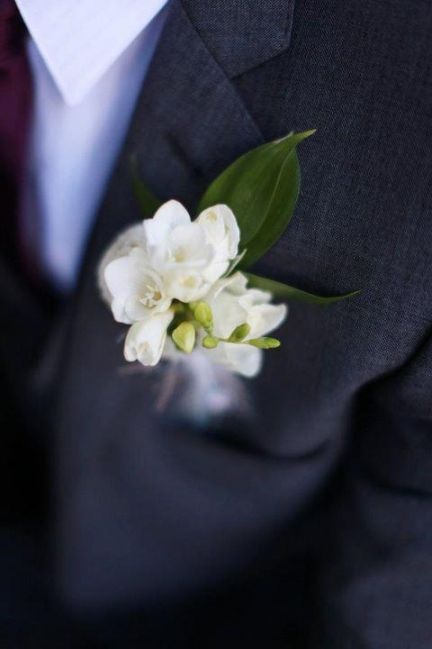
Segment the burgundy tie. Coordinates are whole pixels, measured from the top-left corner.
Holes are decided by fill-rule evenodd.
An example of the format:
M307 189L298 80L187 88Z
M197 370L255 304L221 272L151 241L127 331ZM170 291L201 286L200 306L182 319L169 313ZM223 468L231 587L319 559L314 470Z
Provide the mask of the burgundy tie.
M16 265L24 258L20 238L19 217L22 181L25 173L26 152L32 106L32 76L26 56L25 38L26 30L15 3L13 0L0 0L0 211L2 223L0 243L7 258Z

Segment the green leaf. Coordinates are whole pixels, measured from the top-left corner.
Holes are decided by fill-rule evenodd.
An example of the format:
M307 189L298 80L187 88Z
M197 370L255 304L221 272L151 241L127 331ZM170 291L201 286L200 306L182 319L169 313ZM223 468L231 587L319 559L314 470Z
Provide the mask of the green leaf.
M245 268L260 258L280 237L292 217L298 197L300 185L300 171L296 148L299 143L316 131L307 131L302 133L292 133L281 139L263 145L244 154L233 163L212 182L201 199L198 208L199 212L206 208L219 203L227 204L234 212L241 232L240 251L247 250L241 262L241 267Z
M337 296L321 296L312 294L280 282L249 273L245 273L248 279L249 287L256 288L271 292L274 297L288 299L297 300L317 305L328 305L359 294L360 290Z
M143 219L151 218L160 206L161 202L146 185L139 176L137 160L134 155L131 159L132 183L134 193L142 213Z

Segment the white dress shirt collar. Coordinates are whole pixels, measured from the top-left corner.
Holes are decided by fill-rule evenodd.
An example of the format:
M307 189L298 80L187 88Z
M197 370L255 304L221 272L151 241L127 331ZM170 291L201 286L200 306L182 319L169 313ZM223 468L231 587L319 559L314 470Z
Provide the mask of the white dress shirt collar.
M15 0L33 39L65 102L69 105L76 105L81 101L121 54L150 22L165 4L167 0L43 0Z

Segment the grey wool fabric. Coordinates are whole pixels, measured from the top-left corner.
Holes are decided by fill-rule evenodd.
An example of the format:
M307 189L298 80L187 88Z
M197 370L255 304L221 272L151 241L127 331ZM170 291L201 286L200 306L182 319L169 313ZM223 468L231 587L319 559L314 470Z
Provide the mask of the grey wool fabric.
M156 648L175 647L303 647L337 649L431 649L432 633L432 13L429 1L324 0L214 1L174 0L123 150L111 180L88 249L76 295L65 316L52 441L54 448L56 583L67 611L102 623L101 646L125 646L129 636ZM296 214L278 244L257 264L256 271L307 290L329 295L360 289L361 295L322 309L294 302L280 334L282 349L267 354L262 374L246 385L257 411L253 421L232 420L200 430L156 412L154 381L149 375L119 373L122 357L118 326L99 297L95 279L98 260L114 235L141 217L130 184L130 158L135 155L143 179L161 199L179 198L192 211L207 184L241 153L284 134L316 127L318 133L301 145L302 189Z

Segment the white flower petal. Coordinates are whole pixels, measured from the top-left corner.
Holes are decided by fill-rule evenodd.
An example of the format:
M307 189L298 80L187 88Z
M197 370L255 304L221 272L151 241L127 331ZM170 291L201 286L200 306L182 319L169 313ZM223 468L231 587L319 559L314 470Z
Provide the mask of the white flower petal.
M230 282L226 285L228 286L231 293L235 295L239 296L243 294L247 291L247 282L248 282L247 278L244 274L238 271L226 279Z
M227 271L229 267L229 261L214 261L207 266L204 271L204 277L211 285L224 275Z
M166 296L162 295L161 299L160 299L151 306L148 304L148 300L137 295L133 295L127 299L124 305L124 313L131 323L147 318L152 313L161 313L168 310L171 304L171 299Z
M224 206L215 205L206 209L197 217L197 221L205 230L208 240L212 243L219 243L225 238L225 223L219 208Z
M162 280L157 273L148 266L146 255L140 251L136 252L134 248L127 256L116 259L107 265L104 275L107 288L112 298L111 307L115 320L128 324L144 318L149 310L163 311L169 308L170 300L165 292Z
M237 272L230 276L220 279L214 283L208 294L208 301L212 301L216 299L221 292L227 290L234 295L243 295L246 291L247 279L241 272Z
M240 298L241 303L246 307L244 308L249 308L256 305L267 304L271 301L272 295L270 292L252 288L247 290Z
M156 247L165 243L166 239L171 231L178 226L185 225L191 222L190 216L182 204L174 200L170 200L162 205L151 219L144 220L143 225L145 232L148 246L152 247Z
M212 283L222 276L228 269L230 260L234 259L237 255L240 238L240 232L234 214L227 205L216 205L203 211L199 216L197 221L205 232L207 241L214 247L214 260L209 265L205 271L205 278Z
M126 337L124 349L124 355L126 360L130 362L137 360L145 366L155 366L159 361L162 355L166 338L167 329L174 316L172 310L164 313L151 315L145 320L133 324L130 328Z
M222 291L214 301L209 303L213 313L214 325L213 331L216 336L223 338L228 338L235 328L246 321L248 314L246 310L242 308L237 297L231 294L227 291Z
M287 316L288 309L285 304L274 305L270 304L252 306L248 312L247 322L251 328L247 339L257 338L266 335L281 325Z
M232 259L237 255L240 238L240 231L235 217L232 211L227 205L219 204L206 209L199 216L197 220L205 229L208 240L220 250L223 249L223 253L228 259Z
M206 295L210 286L204 279L199 270L191 269L182 269L178 268L169 272L164 275L166 291L170 298L179 300L186 303L200 299Z
M142 264L140 260L135 257L129 256L124 256L116 259L111 262L106 266L104 274L107 287L113 297L118 298L126 298L132 294L139 293L142 281Z
M211 359L215 362L222 365L228 369L249 378L256 376L259 372L262 366L263 354L262 350L252 346L240 344L224 343L220 343L216 349L210 350L205 350Z
M214 254L211 246L207 245L205 233L202 227L197 223L190 223L186 225L181 225L173 229L170 233L167 242L167 249L168 255L167 264L171 267L179 266L198 267L203 267L209 264Z
M111 310L115 320L120 323L128 324L132 324L133 320L130 319L126 312L125 307L125 300L122 298L113 298L110 305L111 306Z
M119 235L108 248L101 260L98 269L98 284L104 301L110 304L112 296L106 284L105 277L105 270L109 263L115 259L121 257L126 256L133 250L140 250L140 254L145 254L146 240L144 229L141 222L128 228Z

